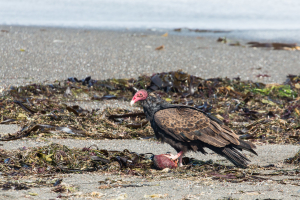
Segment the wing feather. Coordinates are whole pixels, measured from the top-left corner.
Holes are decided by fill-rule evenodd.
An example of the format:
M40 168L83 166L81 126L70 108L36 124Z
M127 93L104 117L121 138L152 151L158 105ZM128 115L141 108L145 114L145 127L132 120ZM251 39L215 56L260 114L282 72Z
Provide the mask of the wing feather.
M187 107L173 107L157 111L154 116L154 120L158 127L164 131L168 135L175 139L183 142L200 141L212 145L216 147L223 147L231 143L239 146L238 136L226 126L219 123L209 118L203 113L197 110Z

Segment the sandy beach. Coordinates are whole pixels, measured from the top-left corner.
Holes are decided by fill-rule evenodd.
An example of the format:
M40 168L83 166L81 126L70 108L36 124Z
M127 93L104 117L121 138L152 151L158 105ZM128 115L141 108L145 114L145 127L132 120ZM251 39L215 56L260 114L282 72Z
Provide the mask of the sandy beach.
M243 80L250 80L271 83L280 83L284 82L288 74L300 74L300 51L278 51L266 49L257 49L242 47L235 47L216 42L217 38L210 38L170 35L162 38L163 33L159 32L145 31L134 32L123 30L118 31L98 30L68 29L37 27L18 27L0 26L1 53L0 57L1 63L0 86L34 82L39 82L59 80L64 80L68 77L76 77L80 79L89 76L96 80L101 80L111 78L136 78L143 74L150 75L154 73L181 69L186 72L204 78L226 77L233 78L238 76ZM270 76L266 78L257 78L258 74L266 74ZM166 48L159 51L154 49L162 45ZM248 41L239 41L243 44Z
M0 26L0 90L9 86L33 83L52 82L56 80L64 80L70 77L84 78L88 76L100 80L112 78L136 78L143 74L149 75L159 72L175 71L181 69L186 72L204 78L227 77L232 78L239 77L243 80L250 80L268 83L283 83L289 74L300 75L300 51L289 51L252 48L241 46L236 47L217 42L217 37L178 36L170 34L166 37L162 36L164 33L146 30L133 32L128 30L111 31L107 30L94 30L53 28L43 27ZM151 194L161 194L163 199L221 199L225 198L250 199L300 199L300 187L292 184L279 184L274 181L264 181L257 183L228 183L201 177L197 181L172 178L164 180L149 182L145 179L138 177L112 176L96 172L95 173L60 175L56 176L63 178L64 183L75 185L79 188L77 192L84 194L96 191L103 194L102 199L149 199ZM103 148L114 150L121 150L125 148L142 153L150 151L157 154L169 151L175 153L168 145L146 140L87 140L81 141L56 139L45 139L45 141L37 141L30 139L23 139L9 142L0 142L0 148L12 150L22 147L42 146L52 142L63 144L70 147L82 147L96 144ZM252 164L263 165L276 165L278 170L287 168L296 169L283 164L284 159L294 156L299 149L299 145L259 145L258 150L259 157L251 157ZM33 188L16 192L12 190L0 191L0 199L54 199L59 195L46 188ZM121 188L99 189L99 181L107 179L123 179L138 185L146 185L133 187ZM129 108L129 102L114 100L109 101L94 102L86 104L82 103L81 106L87 109L111 107ZM224 159L214 154L204 155L192 153L188 155L205 161L210 159L228 164ZM20 127L13 125L0 125L0 135L16 132ZM288 179L292 177L287 175L277 179ZM154 50L161 45L165 45L162 50ZM270 76L262 78L257 75L264 74ZM87 199L79 196L69 199ZM248 41L239 41L242 45ZM98 199L89 195L90 199ZM38 194L36 197L29 192ZM238 40L228 38L233 42Z

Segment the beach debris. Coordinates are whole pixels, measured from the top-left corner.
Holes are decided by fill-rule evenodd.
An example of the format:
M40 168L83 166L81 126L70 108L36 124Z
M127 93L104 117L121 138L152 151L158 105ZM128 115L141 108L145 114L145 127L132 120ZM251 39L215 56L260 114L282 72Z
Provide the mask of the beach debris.
M63 183L53 188L52 189L53 192L60 193L72 193L78 190L79 189L75 186L69 184Z
M129 102L133 94L140 89L146 89L172 104L180 104L193 106L215 115L229 127L235 131L248 130L240 135L251 134L251 142L258 142L284 144L288 143L295 144L299 142L299 129L295 129L300 125L299 117L300 107L300 76L294 75L288 75L285 84L266 84L249 81L244 81L237 79L219 78L204 79L179 71L156 73L151 76L141 76L137 79L121 79L93 80L90 76L82 79L71 77L64 81L56 81L51 84L30 84L25 86L11 87L5 90L0 98L0 124L18 124L22 130L12 134L2 134L0 140L5 141L27 137L38 137L43 133L43 137L74 138L87 137L97 139L111 139L152 138L154 134L143 113L128 110L107 108L102 111L84 109L74 103L80 101L107 101L113 99L121 99ZM265 123L258 123L247 128L247 126L257 120L269 120ZM67 89L71 95L64 95ZM285 130L280 133L276 130ZM277 123L278 129L274 128ZM280 120L286 122L281 124Z
M38 196L38 194L33 192L28 192L28 195L33 196Z
M205 33L228 33L232 31L228 30L217 30L203 29L187 29L192 32Z
M147 124L149 122L144 118L146 117L144 113L130 113L128 114L115 115L111 115L107 118L114 121L119 123L117 124L119 124L123 123L129 120L131 120L131 122L127 123L125 126L129 128L141 128Z
M176 29L172 29L176 32L188 31L192 32L201 33L228 33L232 31L228 30L220 30L204 29L198 29L182 28L174 28Z
M217 42L220 42L226 44L227 42L227 41L226 37L221 38L220 36L217 40Z
M241 46L240 42L239 41L235 41L237 42L231 43L230 42L229 46Z
M95 95L90 99L93 100L100 100L98 101L103 100L118 99L118 97L114 95L105 95L101 97Z
M156 48L154 49L157 50L163 50L165 47L166 46L162 45Z
M239 78L232 79L226 78L215 78L205 79L191 75L180 70L168 72L156 73L150 76L143 75L136 79L121 79L93 80L90 76L82 79L74 77L64 80L46 84L40 84L34 83L22 86L12 86L4 89L0 99L0 124L15 124L21 127L19 132L8 134L1 134L0 145L6 141L27 138L38 141L45 138L102 139L125 139L142 138L153 140L154 134L143 113L134 109L107 108L101 112L97 109L87 110L79 106L77 102L94 101L93 96L106 97L99 101L109 101L116 98L129 102L132 96L137 90L144 89L154 93L170 103L175 104L189 105L210 113L215 116L240 135L240 139L247 139L253 143L276 144L300 144L300 75L288 75L284 84L266 84L250 81L244 81ZM15 150L7 150L0 147L0 165L1 171L0 190L26 190L37 187L52 187L56 192L71 191L58 194L60 198L75 196L91 197L90 193L84 195L76 192L76 187L65 185L58 175L66 173L89 173L95 171L113 175L139 176L150 180L162 180L175 178L193 180L199 180L199 178L237 183L242 182L256 183L270 181L280 184L287 184L286 180L277 178L281 176L291 175L295 176L300 173L298 169L286 170L274 165L262 166L250 165L248 169L240 169L210 160L199 160L188 157L183 157L183 167L179 168L163 167L159 170L155 169L154 159L158 160L153 153L133 152L129 150L115 151L100 149L95 145L78 148L73 148L63 145L53 143L40 147L22 147ZM154 186L149 183L140 183L117 180L108 180L100 184L101 189L124 187L133 187ZM284 161L298 167L300 162L299 153L292 158ZM288 184L299 185L299 180L289 180ZM68 88L70 95L64 95Z
M295 43L268 43L252 42L248 42L247 44L251 46L249 47L256 47L273 48L275 50L300 50L300 47Z
M285 160L284 162L286 163L298 165L300 166L300 150L295 154L296 155L292 157Z
M1 184L0 182L0 188L2 188L2 190L27 190L31 188L26 185L27 184L22 183L12 182L11 181Z
M54 187L60 185L61 184L63 179L57 179L53 185Z
M266 48L276 50L287 50L291 51L300 50L300 46L296 46L298 45L295 43L265 43L250 41L252 42L247 42L246 45L253 48ZM217 42L220 42L225 44L228 43L228 39L225 37L219 37L217 40ZM228 44L230 45L228 46L238 46L245 47L244 45L240 45L242 44L238 41L237 41L233 43Z
M255 76L259 78L272 77L270 75L266 74L259 74Z
M166 33L161 36L163 37L168 37L168 32L166 32Z
M247 169L241 169L212 162L211 160L205 161L187 157L183 158L184 166L180 168L165 168L161 170L156 170L154 164L154 156L150 157L151 153L138 153L125 149L122 151L112 151L98 148L94 145L89 147L79 148L70 148L64 145L54 143L41 147L32 147L21 150L21 149L11 151L0 149L0 166L3 179L0 180L0 188L6 190L27 190L33 187L53 187L52 191L59 193L67 192L69 193L78 191L77 187L63 183L61 178L55 178L55 175L69 173L87 173L95 171L113 175L121 175L147 177L147 180L161 180L175 177L180 179L197 180L201 177L210 178L215 180L238 183L239 182L259 182L267 180L271 180L280 184L285 184L282 180L278 180L278 178L272 179L274 175L278 176L285 175L289 172L273 165L265 166L252 165ZM106 179L99 182L99 189L155 186L150 183L138 183L135 181L125 181L121 179ZM6 158L10 158L9 162L3 162Z
M127 181L120 179L115 180L115 179L106 178L105 180L101 181L99 181L100 187L99 185L98 189L102 189L102 190L106 189L115 188L121 188L136 187L153 186L155 185L151 184L143 183L138 183L135 181Z
M90 196L98 198L104 197L106 195L100 192L95 191L91 193L90 192Z
M20 175L25 173L30 174L54 174L58 172L67 173L84 171L111 170L115 170L137 168L151 168L152 164L152 160L145 154L137 154L126 149L123 151L110 151L103 149L95 149L91 147L77 148L69 148L63 145L53 143L47 146L30 148L23 150L8 151L2 150L0 152L0 162L2 171L2 175L14 173L16 175ZM52 185L56 187L61 185L62 179L57 179ZM9 186L1 186L5 188ZM4 160L8 160L5 163Z
M165 198L169 195L167 193L165 194L158 194L144 195L144 198Z

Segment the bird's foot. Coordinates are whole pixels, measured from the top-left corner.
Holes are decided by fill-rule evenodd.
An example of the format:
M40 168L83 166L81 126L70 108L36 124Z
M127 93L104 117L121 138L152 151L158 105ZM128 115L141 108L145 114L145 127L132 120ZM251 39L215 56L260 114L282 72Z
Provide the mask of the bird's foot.
M172 160L177 160L178 159L177 155L175 155L168 153L170 154L165 154L164 156Z
M173 160L177 160L178 158L182 159L183 152L181 151L176 155L175 155L169 154L171 153L164 155L167 157Z
M178 166L181 167L183 166L182 161L183 153L181 150L177 155L173 155L169 153L170 154L165 154L164 156L170 159L175 161L177 163L178 162L178 158L179 158L179 162Z

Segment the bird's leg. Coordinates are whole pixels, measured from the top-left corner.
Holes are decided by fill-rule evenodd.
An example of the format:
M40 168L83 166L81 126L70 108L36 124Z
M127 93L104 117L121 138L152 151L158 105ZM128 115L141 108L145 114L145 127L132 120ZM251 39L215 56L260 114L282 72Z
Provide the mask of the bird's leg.
M180 154L179 161L179 165L177 166L182 167L183 166L182 161L183 153L181 156Z

